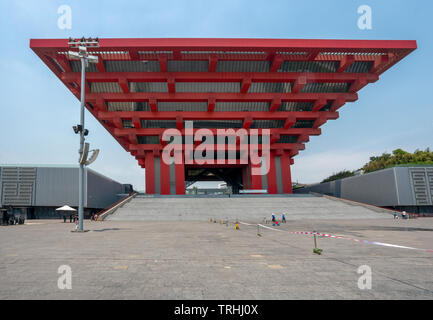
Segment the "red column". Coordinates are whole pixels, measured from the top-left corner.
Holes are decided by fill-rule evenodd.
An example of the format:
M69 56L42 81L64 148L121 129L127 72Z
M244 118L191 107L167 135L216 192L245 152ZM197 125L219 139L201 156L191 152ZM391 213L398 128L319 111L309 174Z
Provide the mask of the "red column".
M268 189L268 193L271 194L277 194L278 192L276 176L275 158L275 154L274 152L270 152L269 162L268 167L269 165L269 170L267 175Z
M160 178L161 184L160 182L161 188L161 194L165 195L169 195L170 193L170 169L169 165L164 162L162 157L160 157Z
M242 180L243 188L245 189L249 189L248 172L248 167L243 167L242 170Z
M183 157L183 152L175 152L176 161L175 168L175 174L176 190L176 194L185 194L185 173Z
M146 194L154 194L155 192L155 174L154 169L155 171L154 164L154 157L152 152L146 152L145 157L145 178L146 190Z
M286 193L292 193L291 173L290 168L290 164L289 157L287 152L283 152L285 153L280 157L281 161L281 172L282 178L283 192Z
M250 163L249 170L250 168L251 182L251 189L262 189L261 175L253 175L252 170L254 168L260 168L260 164L257 165L257 164Z

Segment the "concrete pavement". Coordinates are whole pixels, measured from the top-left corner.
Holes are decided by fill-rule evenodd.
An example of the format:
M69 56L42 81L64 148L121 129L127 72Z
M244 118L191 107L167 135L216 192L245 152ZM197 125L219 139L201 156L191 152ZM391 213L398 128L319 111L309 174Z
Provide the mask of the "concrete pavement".
M319 245L324 251L321 257L312 253L313 241L311 236L292 235L263 229L261 238L256 235L256 227L241 226L241 230L235 231L233 225L228 226L207 222L137 222L123 221L85 222L85 227L89 232L79 234L70 232L72 225L55 220L29 220L26 225L0 227L0 299L433 299L433 253L376 246L329 238L318 238ZM290 220L282 226L282 230L301 231L318 231L428 249L433 243L433 219L425 218L404 221L388 219ZM372 271L372 290L360 290L357 285L360 275L356 272L360 265L369 265ZM72 271L72 289L59 290L57 283L60 276L57 269L62 265L69 265Z

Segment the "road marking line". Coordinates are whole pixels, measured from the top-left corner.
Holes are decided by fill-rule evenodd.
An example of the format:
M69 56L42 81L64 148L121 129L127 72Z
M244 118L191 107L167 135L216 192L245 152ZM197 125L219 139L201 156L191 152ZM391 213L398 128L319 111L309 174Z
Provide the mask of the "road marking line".
M281 230L270 227L260 224L251 224L243 222L238 222L241 224L251 226L259 226L270 230L287 233L301 235L316 235L324 237L347 240L355 241L355 242L375 245L387 247L392 247L396 248L413 250L429 252L433 252L433 249L426 249L410 247L380 242L353 238L341 236L338 236L330 234L316 232L312 232L296 231L298 232Z

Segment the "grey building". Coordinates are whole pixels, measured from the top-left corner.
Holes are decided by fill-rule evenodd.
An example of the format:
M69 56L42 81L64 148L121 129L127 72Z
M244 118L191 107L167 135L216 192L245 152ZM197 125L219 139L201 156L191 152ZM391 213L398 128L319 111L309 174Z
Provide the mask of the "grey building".
M54 210L60 206L67 205L74 207L78 207L78 186L79 170L78 166L27 165L0 165L0 208L6 208L10 210L15 210L19 209L23 211L27 214L27 218L58 218L60 214ZM111 205L120 199L133 188L129 185L119 183L88 168L85 169L85 215L87 216Z
M409 212L432 215L433 213L433 166L398 166L377 171L370 173L337 180L330 182L311 185L296 190L293 192L302 193L314 192L333 196L383 207L392 208L399 210L405 210Z

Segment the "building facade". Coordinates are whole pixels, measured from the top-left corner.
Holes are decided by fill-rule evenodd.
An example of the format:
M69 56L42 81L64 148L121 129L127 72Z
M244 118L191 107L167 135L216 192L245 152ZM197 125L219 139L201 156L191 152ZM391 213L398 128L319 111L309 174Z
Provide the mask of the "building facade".
M405 210L409 212L416 213L433 215L433 166L409 166L407 167L395 167L377 171L371 173L350 177L329 182L312 185L296 190L296 192L303 193L314 192L382 207L393 208L401 211Z
M59 217L59 213L54 210L64 205L68 205L72 207L78 207L78 166L53 166L31 165L0 165L0 208L13 209L20 209L24 210L28 218L36 218ZM102 175L86 167L85 174L85 189L84 206L86 210L86 215L96 212L111 205L123 197L129 192L130 185L124 185Z
M87 109L121 145L124 149L137 159L139 165L146 170L146 194L185 194L186 187L195 181L226 181L235 194L242 190L266 190L269 194L292 193L290 165L294 163L294 158L305 146L311 135L320 135L322 124L339 117L338 111L344 104L358 100L358 91L368 84L376 82L381 74L418 47L414 41L263 39L99 39L97 45L87 49L89 53L98 57L98 63L89 65L86 69L85 102ZM85 42L64 39L32 39L29 46L75 96L80 99L81 62L69 58L68 51ZM168 130L176 130L182 135L170 157L175 161L167 161L163 156L164 149L173 142L164 138ZM206 141L217 151L218 159L212 155L206 163L197 160ZM219 133L219 129L225 129L228 136L234 136L236 142L219 143L206 139ZM241 161L246 151L250 155L256 144L258 161ZM248 135L247 141L236 137L241 130ZM191 121L193 128L190 132L186 127ZM257 143L250 139L257 134ZM243 141L247 146L247 151L242 146Z

